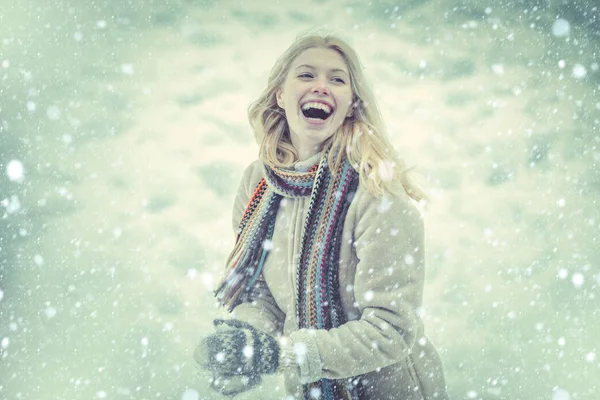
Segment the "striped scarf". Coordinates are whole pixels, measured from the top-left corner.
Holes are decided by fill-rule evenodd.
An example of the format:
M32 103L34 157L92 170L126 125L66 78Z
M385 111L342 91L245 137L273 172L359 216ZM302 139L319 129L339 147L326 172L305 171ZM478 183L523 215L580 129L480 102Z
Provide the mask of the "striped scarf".
M299 198L310 197L298 261L297 282L296 316L300 328L324 329L328 330L339 326L346 322L342 309L338 275L340 247L345 216L358 186L359 176L345 157L334 177L331 173L327 160L328 152L324 152L319 163L304 172L265 166L265 176L258 184L245 210L239 227L235 246L227 262L226 276L215 293L218 300L230 311L239 304L251 300L250 296L253 286L260 275L266 259L272 247L272 238L279 205L283 197ZM341 399L355 400L360 399L360 386L352 380L338 380L322 379L304 386L304 399L336 400Z

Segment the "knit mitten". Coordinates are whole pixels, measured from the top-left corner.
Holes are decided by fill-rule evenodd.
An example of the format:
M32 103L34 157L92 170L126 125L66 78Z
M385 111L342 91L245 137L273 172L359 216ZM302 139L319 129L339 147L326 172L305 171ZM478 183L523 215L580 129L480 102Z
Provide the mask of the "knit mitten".
M194 357L200 366L215 373L220 376L244 376L252 378L264 374L271 374L276 372L279 366L280 347L275 338L270 335L260 331L245 322L237 320L215 320L216 333L204 338L194 353Z

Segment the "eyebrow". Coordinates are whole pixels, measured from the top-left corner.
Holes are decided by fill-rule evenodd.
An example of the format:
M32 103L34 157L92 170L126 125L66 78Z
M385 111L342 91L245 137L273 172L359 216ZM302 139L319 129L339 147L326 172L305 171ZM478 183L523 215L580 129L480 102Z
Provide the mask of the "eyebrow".
M350 75L345 70L337 68L336 68L329 70L332 72L341 72L347 75ZM295 68L295 69L299 69L303 67L308 68L313 70L317 69L313 66L305 64L304 64Z

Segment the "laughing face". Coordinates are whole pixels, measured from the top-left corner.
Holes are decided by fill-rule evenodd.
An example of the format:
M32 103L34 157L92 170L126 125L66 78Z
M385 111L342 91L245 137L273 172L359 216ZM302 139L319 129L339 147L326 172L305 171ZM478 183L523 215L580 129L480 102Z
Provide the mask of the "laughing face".
M301 53L292 63L282 87L277 90L276 96L278 105L284 110L289 128L292 144L298 151L301 160L305 159L321 150L322 143L333 135L350 114L353 95L347 66L341 55L336 50L325 48L310 48Z

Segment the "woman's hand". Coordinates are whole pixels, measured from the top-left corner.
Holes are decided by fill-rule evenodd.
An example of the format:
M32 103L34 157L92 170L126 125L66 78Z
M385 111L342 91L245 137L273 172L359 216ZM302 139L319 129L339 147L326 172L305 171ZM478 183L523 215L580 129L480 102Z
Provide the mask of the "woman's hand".
M194 352L194 358L200 367L213 373L213 378L211 384L212 388L226 395L235 395L251 388L260 383L260 375L275 373L278 369L279 365L280 347L275 338L268 334L257 330L247 323L237 320L214 320L216 332L202 340Z

